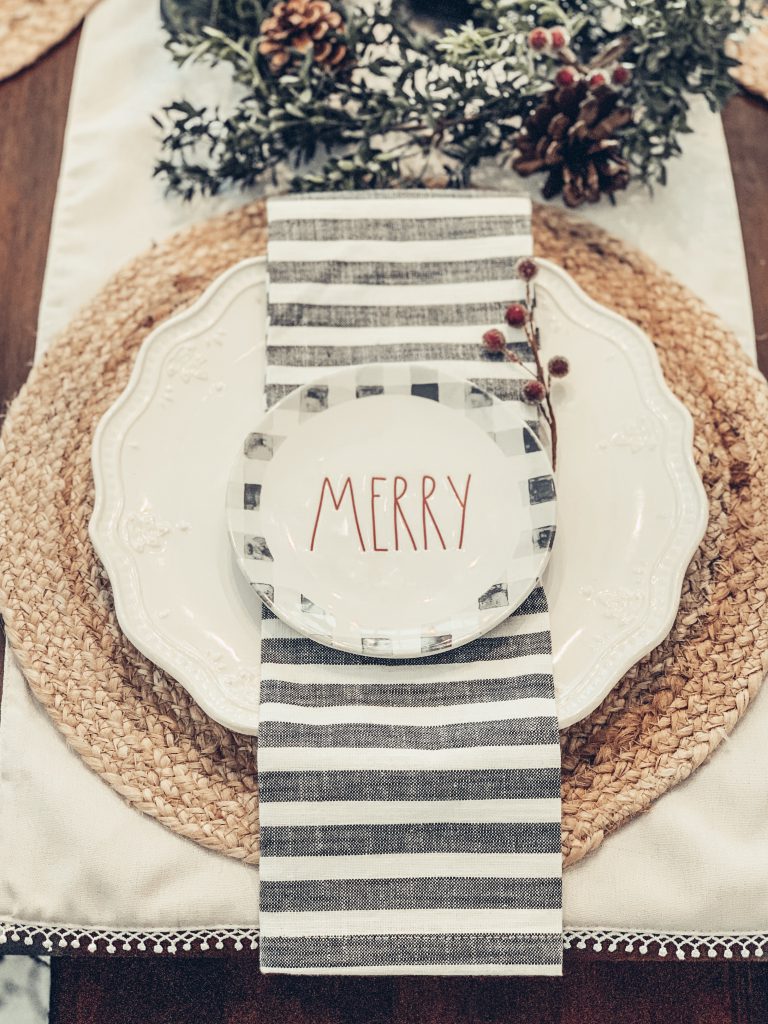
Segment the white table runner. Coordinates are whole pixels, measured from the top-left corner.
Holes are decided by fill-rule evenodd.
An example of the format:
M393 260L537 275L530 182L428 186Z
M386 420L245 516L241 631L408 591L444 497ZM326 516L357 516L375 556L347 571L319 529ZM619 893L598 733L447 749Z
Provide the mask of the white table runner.
M103 929L107 941L146 941L179 948L194 933L215 942L229 935L247 942L257 934L257 871L199 848L135 812L73 755L31 696L12 660L6 667L0 730L0 823L5 841L0 849L0 919L20 934L71 940L83 931ZM682 953L702 934L711 947L753 950L768 931L768 759L768 696L765 692L711 762L563 876L566 935L576 941L634 934L636 947L652 935L664 935ZM43 351L76 311L126 261L172 231L243 201L239 195L188 205L165 199L150 174L158 143L148 115L162 103L185 93L197 99L215 96L225 104L231 89L223 69L175 68L163 49L156 0L102 0L88 19L81 41L40 318L39 352ZM738 334L748 353L755 354L743 254L725 144L718 119L698 105L693 117L696 133L685 138L685 156L670 164L670 184L652 199L636 186L613 207L606 203L583 213L644 250L706 299ZM489 173L477 183L518 188L520 179Z

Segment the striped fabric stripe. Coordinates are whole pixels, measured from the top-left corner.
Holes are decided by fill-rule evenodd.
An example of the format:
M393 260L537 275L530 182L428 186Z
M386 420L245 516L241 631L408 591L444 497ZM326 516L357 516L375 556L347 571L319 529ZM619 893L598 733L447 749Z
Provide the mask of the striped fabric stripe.
M411 329L432 325L436 326L467 323L502 322L508 302L500 300L495 303L487 302L482 303L472 302L461 306L438 304L414 306L408 305L331 306L294 302L270 302L269 314L271 325L296 327L314 326L338 328L379 327L399 327Z
M551 640L548 632L542 631L510 636L487 636L479 638L471 644L434 655L430 660L435 665L451 665L477 661L512 660L528 655L551 654ZM350 654L327 647L318 648L314 641L299 635L287 638L274 638L265 635L262 642L262 657L270 666L288 663L296 665L324 665L389 666L389 660ZM422 659L401 659L398 664L415 667L422 665Z
M549 975L562 973L562 936L554 929L539 933L528 931L477 933L423 932L415 934L399 933L371 935L355 934L289 937L275 935L270 943L271 970L291 973L430 974L502 975L537 974Z
M560 974L561 966L560 768L546 596L540 586L506 622L469 645L422 660L368 659L316 645L265 611L263 624L259 778L261 826L261 967L265 972L396 974ZM269 315L266 392L270 404L330 368L360 362L438 361L530 413L520 400L521 367L484 356L478 343L481 331L500 322L507 303L524 299L524 287L514 274L515 259L531 251L529 201L487 193L372 193L276 198L269 202ZM522 361L531 357L526 343L515 346Z
M559 764L559 752L546 744L530 744L522 746L484 746L467 744L466 748L449 748L439 752L413 749L368 747L363 749L348 747L339 748L265 747L262 759L269 766L268 770L305 771L315 768L329 772L362 770L375 771L397 770L432 771L440 765L450 770L469 769L491 770L502 767L523 768L527 767L548 768ZM467 732L474 733L473 725L467 725Z
M403 909L471 909L479 906L498 910L532 908L557 909L561 900L561 880L557 878L519 878L459 877L446 876L423 878L343 879L315 879L287 882L264 882L261 887L261 911L268 913L291 911L333 912L397 907Z
M555 741L557 731L549 716L532 718L506 718L499 721L474 722L475 728L468 732L466 722L447 725L407 725L391 722L384 724L373 724L369 722L348 722L313 724L303 722L262 720L260 732L260 746L306 747L397 748L435 750L481 745L485 746L533 744L542 744Z
M291 882L303 880L342 879L390 879L446 877L482 877L492 879L526 877L561 878L561 854L517 854L513 859L507 854L484 853L473 855L471 874L467 869L465 854L441 853L421 856L389 854L326 858L311 857L269 858L262 864L260 870L262 882Z
M294 715L298 707L305 706L313 709L328 707L338 710L341 706L352 705L360 716L363 705L385 710L416 707L437 709L458 705L463 706L537 698L549 699L551 683L548 675L541 673L516 677L516 686L511 693L507 677L496 679L473 679L465 681L425 682L417 680L411 683L302 683L297 683L276 679L263 679L261 685L262 717L271 703L292 705Z
M324 727L342 723L360 724L364 726L399 725L408 727L413 718L412 709L414 702L404 707L394 699L386 706L373 706L369 700L360 703L339 701L338 696L331 706L304 705L287 702L271 702L265 701L261 703L261 722L284 722L288 714L294 723L308 724L320 722ZM525 698L487 702L473 702L454 705L432 707L429 729L490 720L505 720L510 716L526 716L531 720L540 714L544 720L548 709L547 699ZM316 692L315 687L309 687L311 692ZM346 687L336 687L344 691Z
M326 826L262 827L260 833L261 848L265 856L338 856L397 853L424 854L439 852L474 854L486 852L514 854L518 853L555 852L560 846L560 822L440 822L435 823L399 823Z
M337 261L341 262L366 263L371 260L373 243L376 247L376 259L389 263L432 261L436 263L452 262L461 250L461 259L474 262L484 259L497 259L523 256L530 253L531 247L528 236L520 235L499 236L459 239L451 246L453 253L447 251L445 241L426 239L409 242L407 248L397 239L372 243L368 240L274 241L270 244L270 258L278 262L291 262L299 260L309 262Z
M475 799L441 804L439 810L441 821L474 822L497 822L502 816L519 822L550 821L557 809L549 799L518 799L513 802ZM355 824L378 824L380 809L371 801L338 800L340 801L308 802L300 808L300 819L304 825ZM395 801L388 811L388 822L409 824L429 822L437 809L433 801ZM292 824L297 819L297 810L295 802L274 802L268 803L262 811L261 824L269 827Z
M513 276L507 256L487 259L461 260L449 262L432 262L428 261L405 263L358 262L354 263L333 260L317 263L303 261L275 262L270 267L270 281L275 284L286 283L303 284L308 281L318 284L399 285L430 284L437 280L446 283L471 283L506 280Z
M275 937L283 936L292 938L321 936L330 938L336 935L346 936L348 932L358 935L417 935L425 915L424 910L367 910L325 914L298 912L262 915L261 927L268 926ZM429 913L436 925L432 934L453 932L473 935L527 931L543 932L553 930L559 911L541 908L522 910L508 908L500 911L484 909L465 909L459 914L451 910L432 909Z
M337 219L320 218L275 220L271 225L270 236L274 241L334 241L341 240L388 241L394 238L399 241L410 242L425 240L456 240L503 235L525 234L530 229L525 215L490 217L484 216L467 216L446 220L402 218L398 219L362 218L351 220L347 218Z
M388 361L407 362L418 362L434 360L471 362L479 359L480 354L476 343L463 344L407 343L391 343L382 354L382 345L308 346L297 347L285 346L270 346L268 356L272 366L303 367L333 367L382 360L384 355ZM531 358L528 343L520 342L509 346L522 359ZM487 362L492 364L499 359L488 356Z
M411 681L414 677L414 668L395 661L385 664L374 662L362 673L359 664L319 664L312 669L314 682L326 684L335 683L378 684L388 680L394 683ZM471 662L453 665L450 674L450 682L464 682L475 679L480 671L487 680L504 680L509 678L509 666L505 658L479 665ZM547 666L551 663L550 655L546 654L518 658L515 663L515 677L544 672L549 674ZM264 674L298 683L303 682L308 674L305 665L281 664L278 671L272 672L269 664L264 667ZM418 675L423 683L441 683L447 674L442 664L431 664L431 658L419 666Z
M552 799L559 795L559 774L557 766L516 768L502 767L475 769L455 766L446 770L435 768L422 772L399 768L371 771L366 767L332 772L319 770L281 771L264 767L264 760L269 761L269 754L262 758L260 753L259 785L262 807L272 801L301 803L313 801L362 800L379 802L469 800L487 800Z

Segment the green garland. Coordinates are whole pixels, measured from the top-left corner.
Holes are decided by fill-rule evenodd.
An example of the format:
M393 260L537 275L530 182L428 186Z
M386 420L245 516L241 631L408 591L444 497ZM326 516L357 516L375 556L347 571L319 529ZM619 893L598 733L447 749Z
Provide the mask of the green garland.
M478 163L488 158L511 164L521 123L533 112L565 63L583 70L622 67L621 102L632 110L632 120L616 134L635 177L649 184L665 181L667 160L681 153L680 136L689 131L689 97L702 94L713 110L719 109L736 88L728 70L736 62L725 55L725 40L745 20L744 4L721 0L485 0L467 4L472 20L436 35L421 34L404 4L371 1L344 9L334 2L344 19L343 36L351 61L337 73L313 60L312 51L294 57L282 73L272 74L259 51L263 23L273 5L251 0L195 0L177 5L166 0L163 9L170 51L177 63L228 64L243 94L229 111L199 107L183 99L167 105L155 119L162 132L162 154L154 170L171 192L190 200L196 193L213 194L232 184L248 187L269 180L300 190L388 187L467 186ZM532 30L555 28L566 34L566 46L537 48L529 41Z

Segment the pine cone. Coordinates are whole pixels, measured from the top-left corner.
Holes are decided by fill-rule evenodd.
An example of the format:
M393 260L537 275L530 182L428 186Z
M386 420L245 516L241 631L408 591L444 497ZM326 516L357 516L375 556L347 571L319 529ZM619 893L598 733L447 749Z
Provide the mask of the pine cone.
M306 53L311 50L313 61L329 70L338 70L349 61L350 56L346 40L344 19L341 12L326 0L279 0L272 8L270 14L261 24L258 53L265 58L271 74L279 74L293 64L299 63Z
M519 153L513 161L513 168L524 177L543 170L549 172L542 192L546 199L562 193L564 201L571 208L586 202L597 202L603 193L610 195L627 187L630 177L629 165L622 154L620 141L613 136L632 120L632 110L619 104L619 95L607 85L592 90L583 79L572 85L553 88L544 95L538 105L526 119L515 141Z

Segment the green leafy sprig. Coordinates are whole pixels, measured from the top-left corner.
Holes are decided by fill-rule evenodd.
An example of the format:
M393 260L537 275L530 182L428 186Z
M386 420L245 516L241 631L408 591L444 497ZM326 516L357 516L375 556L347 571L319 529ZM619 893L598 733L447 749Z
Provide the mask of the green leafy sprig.
M633 108L634 120L620 131L624 151L640 181L664 183L667 161L681 152L680 137L689 130L690 97L701 94L716 111L736 88L728 70L736 62L725 54L725 39L745 21L744 4L721 0L484 0L467 5L472 17L464 24L436 35L420 32L405 4L369 1L343 9L347 45L354 61L350 73L336 74L313 61L311 51L281 74L272 75L258 52L260 27L270 7L255 0L164 0L163 11L170 51L178 63L227 64L241 94L228 110L213 109L181 99L166 106L155 118L162 133L162 154L154 170L170 191L187 199L235 185L246 187L272 180L298 190L469 185L477 164L486 159L510 160L518 127L550 85L564 54L534 51L527 39L534 27L562 26L569 36L568 54L583 67L597 60L620 59L631 71L622 100Z

